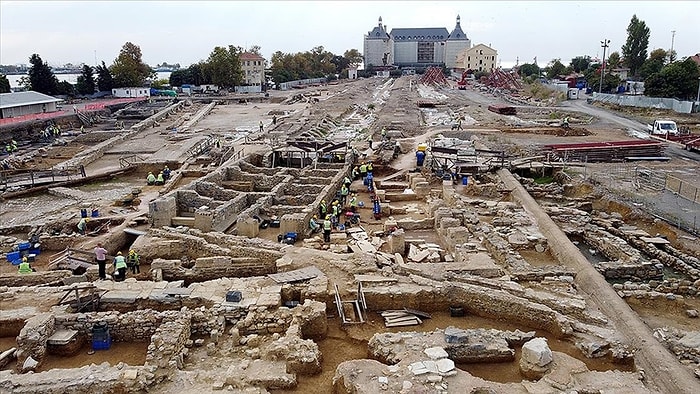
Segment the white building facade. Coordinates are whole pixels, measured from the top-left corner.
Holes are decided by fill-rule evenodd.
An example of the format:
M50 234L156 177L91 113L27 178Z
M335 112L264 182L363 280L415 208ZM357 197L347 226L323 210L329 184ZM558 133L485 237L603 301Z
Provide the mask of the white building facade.
M446 28L396 28L387 33L387 27L383 24L380 16L378 25L364 36L364 43L363 50L365 68L372 66L384 66L417 67L433 65L443 65L449 68L456 68L458 53L471 47L471 41L461 28L459 15L455 27L450 34Z
M150 97L150 88L140 87L126 87L122 88L112 88L112 96L119 98L133 98L146 97Z
M374 27L372 31L368 32L364 37L363 54L365 69L370 65L374 67L392 65L394 61L394 44L392 38L387 32L385 27L382 22L382 18L379 16L378 26Z
M489 46L482 44L478 44L471 48L462 51L458 56L457 62L460 69L476 71L490 71L496 68L498 64L497 51Z
M456 19L456 25L445 43L445 53L444 62L446 68L451 69L460 68L457 61L460 53L465 50L471 48L471 41L464 32L461 27L459 14Z

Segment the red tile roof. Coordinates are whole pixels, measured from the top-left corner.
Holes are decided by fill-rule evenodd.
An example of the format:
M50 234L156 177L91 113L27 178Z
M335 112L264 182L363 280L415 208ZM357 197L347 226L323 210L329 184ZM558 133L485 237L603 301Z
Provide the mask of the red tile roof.
M690 56L691 61L692 60L697 63L699 67L700 65L700 53Z
M256 54L249 52L244 52L240 54L240 60L264 60L266 59Z

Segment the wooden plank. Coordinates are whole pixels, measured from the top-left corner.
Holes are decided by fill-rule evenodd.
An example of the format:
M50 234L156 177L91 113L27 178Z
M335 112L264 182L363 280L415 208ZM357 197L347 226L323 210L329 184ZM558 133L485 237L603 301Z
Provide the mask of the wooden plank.
M408 308L404 308L405 311L412 314L423 318L430 319L431 317L432 316L428 313L413 309Z
M314 278L324 274L315 266L311 266L291 271L271 274L266 275L278 283L287 283L310 279Z
M356 281L361 282L369 283L374 282L382 283L383 282L398 282L398 278L391 278L378 275L368 275L358 274L354 276L354 277Z
M411 321L400 322L394 323L385 323L385 327L389 328L394 327L408 326L417 325L421 324L421 321L416 319L417 320Z
M414 321L418 319L416 316L412 315L406 315L406 316L391 318L385 318L385 322L388 323L393 323L407 321Z
M658 244L670 244L670 243L667 239L659 237L640 237L641 240L647 243Z

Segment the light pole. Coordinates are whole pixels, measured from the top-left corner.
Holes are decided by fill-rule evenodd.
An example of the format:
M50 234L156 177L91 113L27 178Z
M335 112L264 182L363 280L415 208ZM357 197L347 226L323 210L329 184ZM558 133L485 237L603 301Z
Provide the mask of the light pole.
M698 77L698 92L696 101L700 102L700 77Z
M599 88L599 93L602 93L603 77L604 79L605 69L605 62L606 50L609 46L610 40L604 39L605 40L601 41L601 46L603 49L602 67L600 83Z

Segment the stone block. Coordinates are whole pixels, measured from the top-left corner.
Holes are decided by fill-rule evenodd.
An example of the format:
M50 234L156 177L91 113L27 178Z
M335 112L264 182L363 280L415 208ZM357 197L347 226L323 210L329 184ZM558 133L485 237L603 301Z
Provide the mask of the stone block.
M259 233L259 222L251 217L247 217L242 219L240 217L237 226L237 233L239 236L243 236L251 238L257 237Z
M441 347L432 347L424 350L424 353L429 357L434 360L442 359L443 358L447 358L448 356L447 352Z
M539 338L534 338L524 343L522 349L521 360L529 364L533 364L537 366L542 367L552 362L552 352L548 346L546 338L537 337Z

